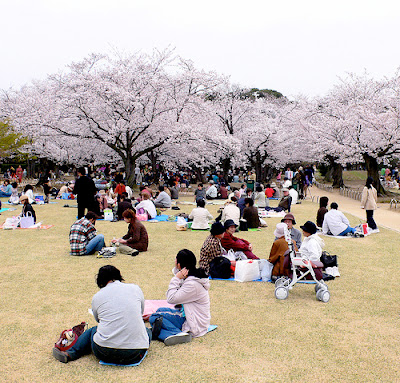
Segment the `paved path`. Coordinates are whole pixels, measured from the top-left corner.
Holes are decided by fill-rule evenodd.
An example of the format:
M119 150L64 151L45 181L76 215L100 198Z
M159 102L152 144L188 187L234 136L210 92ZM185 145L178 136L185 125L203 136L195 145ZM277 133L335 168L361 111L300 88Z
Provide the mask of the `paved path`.
M329 199L329 204L332 202L337 202L341 211L351 214L361 219L366 223L366 217L365 210L361 209L359 201L340 195L337 190L332 193L319 189L314 185L310 190L312 196L327 196ZM374 218L378 226L381 226L400 232L400 209L396 210L390 209L389 204L378 204L378 209L374 213ZM307 200L310 199L308 195Z

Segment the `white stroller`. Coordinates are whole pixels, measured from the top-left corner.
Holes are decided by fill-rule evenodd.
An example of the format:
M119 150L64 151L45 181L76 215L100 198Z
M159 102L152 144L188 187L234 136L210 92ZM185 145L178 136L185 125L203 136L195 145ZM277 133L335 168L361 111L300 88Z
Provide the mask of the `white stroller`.
M289 231L285 228L285 238L288 243L291 262L291 266L293 275L292 280L287 277L282 277L276 280L275 285L275 297L278 299L283 300L288 297L289 292L297 282L303 279L310 274L316 283L315 290L317 299L325 303L329 301L330 297L330 293L326 284L323 280L318 281L313 268L318 268L323 266L322 262L309 261L308 259L301 257L301 253L295 253L291 237Z

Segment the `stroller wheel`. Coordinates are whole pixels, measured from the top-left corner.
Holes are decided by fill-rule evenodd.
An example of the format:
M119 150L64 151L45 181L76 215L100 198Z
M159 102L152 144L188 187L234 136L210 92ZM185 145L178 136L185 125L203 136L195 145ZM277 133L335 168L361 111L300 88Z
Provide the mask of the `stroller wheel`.
M328 288L328 287L324 281L322 280L318 282L320 282L321 283L317 283L315 286L315 292L317 293L320 289L324 289L327 290Z
M317 299L325 303L327 303L330 299L330 293L329 291L324 289L320 289L317 293L316 295Z
M288 279L284 277L281 277L279 278L275 281L275 288L280 287L278 286L283 286L285 282Z
M288 289L285 287L283 286L279 286L275 288L275 295L276 299L283 300L285 300L288 296Z

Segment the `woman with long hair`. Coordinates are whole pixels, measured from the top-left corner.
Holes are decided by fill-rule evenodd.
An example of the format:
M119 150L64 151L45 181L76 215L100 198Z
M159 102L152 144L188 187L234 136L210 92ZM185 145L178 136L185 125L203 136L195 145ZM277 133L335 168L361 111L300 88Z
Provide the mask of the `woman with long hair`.
M361 204L361 208L366 210L366 214L368 226L373 230L377 230L377 226L374 220L373 215L374 212L377 208L377 191L373 185L373 181L372 177L367 177L366 184L362 192Z
M157 339L164 342L165 345L169 346L182 343L190 342L193 337L200 337L207 333L211 318L210 311L210 305L209 290L210 284L204 270L196 267L196 258L192 251L185 249L178 252L175 263L174 276L171 280L166 294L168 303L176 305L176 309L166 308L159 308L156 313L151 316L149 320L153 328L153 339Z

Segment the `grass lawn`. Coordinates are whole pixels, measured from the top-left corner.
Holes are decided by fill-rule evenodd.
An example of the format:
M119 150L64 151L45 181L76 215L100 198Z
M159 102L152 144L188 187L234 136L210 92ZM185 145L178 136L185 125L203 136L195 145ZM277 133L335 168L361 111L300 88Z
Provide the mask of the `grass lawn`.
M211 303L212 323L219 326L217 330L188 344L166 347L160 342L153 342L147 357L138 368L101 367L92 355L64 365L52 358L51 350L61 331L83 321L95 326L94 318L88 313L92 297L98 291L94 276L102 265L112 264L120 269L125 280L140 285L147 299L164 299L177 251L186 248L193 250L197 256L207 234L203 232L177 232L174 223L145 223L150 237L149 251L136 257L119 255L111 259L98 259L92 256L78 257L69 256L68 232L76 217L76 208L63 208L61 203L35 207L39 221L56 226L48 230L28 230L0 231L1 244L0 377L1 382L295 382L400 382L400 346L399 293L397 272L400 268L398 232L382 229L380 233L361 239L343 239L325 238L325 249L339 256L341 277L329 282L331 301L326 304L315 300L314 285L296 285L284 302L274 298L274 286L270 283L243 283L211 280ZM244 232L239 235L253 243L255 254L267 259L273 240L273 231L279 219L270 218L269 227L257 232ZM100 221L95 225L108 241L125 233L127 228L124 222L113 223ZM293 207L298 226L309 219L315 220L317 205L307 201ZM0 218L2 222L15 212L3 212ZM191 212L192 206L181 205L182 212ZM218 206L212 206L208 208L215 217ZM349 215L351 224L358 224L359 220Z

